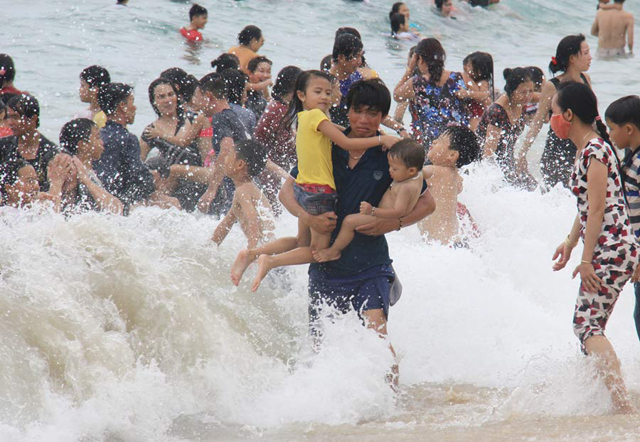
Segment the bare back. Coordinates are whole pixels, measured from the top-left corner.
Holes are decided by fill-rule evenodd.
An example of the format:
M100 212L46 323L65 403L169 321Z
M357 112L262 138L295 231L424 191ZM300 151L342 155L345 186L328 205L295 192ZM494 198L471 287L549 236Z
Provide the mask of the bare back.
M610 10L599 10L596 16L593 33L598 36L598 49L610 50L611 49L624 49L627 42L627 37L630 27L633 27L633 14L623 10L612 9Z

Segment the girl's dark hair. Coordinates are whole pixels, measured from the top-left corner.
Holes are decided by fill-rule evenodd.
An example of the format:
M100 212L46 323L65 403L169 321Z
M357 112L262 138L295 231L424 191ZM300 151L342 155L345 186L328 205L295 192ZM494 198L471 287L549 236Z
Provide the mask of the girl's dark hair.
M238 57L234 54L227 53L223 53L211 62L211 67L215 69L217 73L221 73L228 69L240 69L240 63Z
M229 69L220 74L225 84L227 95L227 100L232 104L242 105L243 94L248 78L246 74L236 69Z
M309 70L302 72L297 76L293 90L293 96L288 108L287 112L283 118L278 128L278 131L285 130L291 126L296 121L298 113L304 110L304 106L297 93L299 91L306 93L306 91L312 78L319 78L326 79L331 84L333 80L332 76L324 72L316 70Z
M470 54L463 60L463 65L470 64L472 68L471 78L476 82L484 81L488 81L493 101L495 101L494 63L491 54L484 52L477 51Z
M272 66L273 62L264 56L259 56L252 58L249 62L247 66L247 70L253 74L256 70L259 64L263 63L267 63L271 66Z
M567 81L559 83L557 94L557 102L559 107L564 111L571 109L574 114L580 120L587 125L591 125L595 122L600 135L607 143L611 144L605 125L599 117L598 110L597 99L591 88L582 82Z
M295 66L285 66L278 74L272 90L272 98L282 103L283 101L283 97L293 91L297 77L302 73L301 69Z
M183 103L186 103L190 101L197 86L197 79L189 74L181 68L173 67L161 72L160 77L168 80L172 83Z
M15 75L15 66L13 60L9 55L5 54L0 54L0 88L4 87L5 84L13 82Z
M391 24L391 31L392 35L393 35L397 34L400 28L400 26L405 24L406 22L406 18L403 14L397 13L393 14L390 20Z
M450 143L450 149L460 153L456 162L456 167L460 168L481 159L482 155L482 150L478 138L472 130L465 126L457 125L451 125L444 130L441 136L448 136Z
M338 36L335 40L332 53L332 57L333 61L338 61L339 56L342 55L347 59L350 59L354 57L363 50L363 44L360 38L357 37L352 34L343 34Z
M78 143L81 141L89 141L91 136L91 132L94 127L98 127L96 123L89 119L85 118L78 118L68 122L62 127L59 138L60 142L60 147L62 148L72 155L77 155L78 147Z
M444 4L444 0L435 0L435 5L438 10L442 10L443 4Z
M444 68L444 63L446 59L446 54L440 42L434 38L426 38L420 41L416 47L415 52L426 64L429 72L429 82L435 84L440 81Z
M34 97L25 93L13 96L7 103L6 107L11 109L23 117L30 119L36 116L36 127L39 127L39 119L40 109L38 100Z
M339 36L347 34L352 35L356 37L361 40L362 40L361 34L360 34L358 30L352 27L341 27L336 30L335 34L334 39L337 39Z
M91 89L98 89L102 87L111 82L111 78L109 72L103 67L94 65L84 69L80 75L80 79L84 81L88 84Z
M254 25L247 25L238 35L238 41L240 45L247 46L251 43L252 40L259 40L262 36L262 32L260 28Z
M393 4L390 12L389 13L389 18L391 21L391 18L394 14L399 13L400 7L406 3L403 2L397 2Z
M609 105L605 113L605 118L613 123L617 125L632 124L640 130L640 98L636 95L631 95L620 98Z
M160 117L160 112L155 103L155 91L158 86L162 85L166 85L170 86L173 91L176 95L176 110L178 121L179 128L184 122L184 111L182 102L179 94L173 82L166 78L160 77L152 82L149 86L148 90L149 100L152 107L156 114Z
M529 66L529 67L524 68L528 70L531 76L532 80L536 86L541 87L545 77L543 71L539 67L533 66Z
M556 55L552 59L549 65L550 72L554 74L560 71L565 73L569 66L570 56L580 54L581 50L581 44L586 40L584 34L579 34L577 35L571 35L563 38L559 43L556 50Z
M503 75L506 81L504 90L510 98L514 92L521 84L532 80L530 72L527 68L518 67L513 69L507 68L503 71Z

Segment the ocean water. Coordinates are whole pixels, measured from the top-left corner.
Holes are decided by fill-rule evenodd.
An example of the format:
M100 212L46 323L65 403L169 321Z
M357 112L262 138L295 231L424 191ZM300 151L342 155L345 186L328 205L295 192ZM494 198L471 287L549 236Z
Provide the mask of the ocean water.
M319 354L312 352L307 332L306 269L298 266L272 278L254 295L248 287L256 269L251 268L238 289L228 279L230 264L247 242L236 227L219 249L209 241L218 219L152 208L136 210L127 218L87 213L69 218L37 209L26 211L0 207L0 441L15 442L245 441L313 441L634 441L640 439L640 417L611 415L609 395L582 354L570 326L578 283L570 274L579 259L579 249L564 272L551 272L551 255L571 227L576 202L565 189L528 193L502 185L497 168L485 163L469 170L460 200L468 206L484 234L467 250L456 250L423 241L415 227L388 234L392 257L406 292L390 313L389 336L400 358L401 392L396 396L383 380L392 360L386 343L362 327L354 313L326 325L326 342ZM146 86L164 69L178 65L199 77L209 72L209 61L234 44L237 31L250 22L262 27L267 41L261 52L274 60L274 72L289 64L314 69L331 50L333 33L338 26L354 26L362 32L368 61L391 88L402 74L408 47L386 38L388 1L286 0L201 1L211 11L202 47L188 47L176 32L186 21L189 3L164 0L131 0L128 8L115 7L111 1L0 1L4 26L0 27L0 51L13 55L18 71L16 86L31 92L42 102L42 133L55 140L62 124L83 108L77 97L78 73L95 62L108 67L114 80L135 85L138 116L132 130L136 133L155 118L147 98ZM439 37L448 53L448 69L459 69L463 56L478 49L493 53L497 70L526 64L545 67L563 35L589 31L596 1L504 0L504 5L489 11L459 5L460 19L452 21L436 17L427 1L409 0L413 19L425 34ZM632 314L634 298L630 285L622 294L607 331L619 355L634 403L640 408L640 360ZM638 92L637 58L617 61L594 60L590 72L602 109L619 96ZM279 236L295 232L295 219L284 215L276 229ZM543 140L543 131L530 158L534 175ZM630 1L626 8L640 15L640 6Z

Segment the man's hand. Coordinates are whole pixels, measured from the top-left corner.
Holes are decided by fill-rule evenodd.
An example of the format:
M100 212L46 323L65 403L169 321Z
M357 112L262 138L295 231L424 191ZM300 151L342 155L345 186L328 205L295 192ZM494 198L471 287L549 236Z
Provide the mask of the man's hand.
M380 236L393 231L397 230L401 227L399 219L382 219L374 217L372 221L355 229L356 231L362 234L373 236Z
M330 233L336 228L337 222L337 215L333 212L327 212L320 215L315 216L307 214L303 220L308 226L314 230L319 233L325 234Z

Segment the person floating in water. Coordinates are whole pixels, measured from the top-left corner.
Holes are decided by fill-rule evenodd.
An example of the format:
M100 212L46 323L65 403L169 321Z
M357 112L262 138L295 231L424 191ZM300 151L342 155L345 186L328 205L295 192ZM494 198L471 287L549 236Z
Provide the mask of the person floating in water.
M596 15L596 17L591 29L591 34L598 37L598 45L597 56L603 58L617 57L626 55L625 48L627 44L630 54L633 54L634 34L634 18L632 14L623 10L624 0L614 0L614 4L600 7Z
M195 42L199 42L203 41L203 36L199 30L204 28L208 19L208 14L207 9L197 4L194 4L189 11L190 24L186 27L181 28L180 32L188 41Z
M393 38L400 40L416 41L421 38L419 33L415 33L411 32L408 20L404 14L397 13L392 15L390 20L391 26L391 34Z

